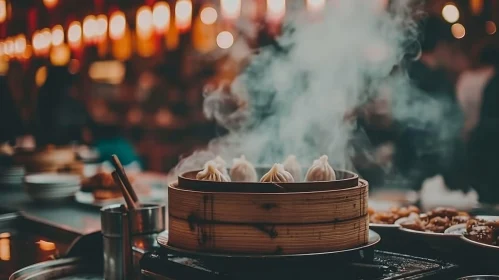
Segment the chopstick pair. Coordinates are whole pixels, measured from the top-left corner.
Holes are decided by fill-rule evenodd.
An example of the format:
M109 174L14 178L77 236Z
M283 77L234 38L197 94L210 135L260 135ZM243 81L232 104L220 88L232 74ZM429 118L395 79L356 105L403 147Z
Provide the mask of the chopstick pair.
M119 159L116 155L112 155L111 160L112 158L112 163L116 170L112 172L112 176L114 181L120 188L123 194L127 207L132 210L136 209L138 207L139 201L137 196L131 184Z

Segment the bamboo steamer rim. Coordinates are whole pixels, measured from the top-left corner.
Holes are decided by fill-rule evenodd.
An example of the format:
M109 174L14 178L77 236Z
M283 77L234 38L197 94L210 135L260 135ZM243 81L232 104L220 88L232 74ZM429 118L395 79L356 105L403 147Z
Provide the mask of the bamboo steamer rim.
M368 181L358 178L358 174L357 176L359 183L357 186L350 187L344 188L336 188L328 190L308 191L299 191L277 192L235 192L213 191L201 191L182 188L178 187L178 182L170 183L168 187L177 191L189 193L204 194L227 194L255 195L255 194L262 195L308 195L324 193L330 193L339 192L358 189L364 188L369 186ZM260 184L277 184L270 182L260 182ZM225 183L230 184L231 182L216 182L217 183ZM285 183L288 184L297 184L295 183ZM356 175L354 172L349 172L351 173ZM314 183L312 182L304 182L307 183ZM201 181L199 180L192 180L195 181ZM237 182L233 182L231 183L239 183ZM330 180L326 182L331 182Z
M334 172L340 172L349 175L349 177L341 179L322 181L315 181L285 182L250 182L254 184L265 184L292 185L296 185L316 183L339 183L358 180L359 178L358 174L347 170L338 169ZM195 182L207 182L205 181L196 179L195 177L193 178L186 176L189 174L196 174L203 170L192 170L183 173L178 176L178 179ZM217 180L216 184L244 184L249 182L232 181L228 182L218 182ZM257 169L266 168L268 167L257 167Z

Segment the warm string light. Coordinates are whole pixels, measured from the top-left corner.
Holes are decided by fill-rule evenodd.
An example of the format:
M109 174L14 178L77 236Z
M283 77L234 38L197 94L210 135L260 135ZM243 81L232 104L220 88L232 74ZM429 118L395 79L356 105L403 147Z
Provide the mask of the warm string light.
M233 44L234 42L234 38L232 34L228 31L221 31L217 36L216 41L218 46L222 49L226 49L230 48Z
M209 25L213 24L217 21L218 15L217 10L212 7L208 7L210 6L203 8L200 13L200 18L203 23L207 25Z
M94 43L96 35L97 35L97 28L98 30L97 24L96 17L92 15L89 15L84 19L82 28L83 34L83 38L85 43Z
M442 10L442 16L446 21L450 23L454 23L458 21L460 16L459 10L458 9L454 4L450 3L444 6Z
M178 30L182 32L183 32L187 31L190 27L192 22L192 2L189 0L179 0L176 2L175 11L175 24Z
M157 33L162 34L166 33L168 31L170 23L171 17L170 9L169 4L163 1L159 1L161 2L158 2L154 5L153 10L152 19L154 27Z
M458 23L456 23L452 25L451 30L452 33L455 38L460 39L464 38L466 33L466 29L465 28L462 24Z
M118 11L114 13L113 13L110 19L109 24L109 35L112 40L118 40L124 37L126 29L126 20L125 16L122 12Z
M136 17L136 28L137 36L141 38L148 38L152 35L153 27L153 15L152 11L149 6L143 6L138 9Z
M492 21L487 21L485 25L486 33L490 35L494 35L497 31L497 29L496 24Z
M286 0L267 0L267 20L271 22L278 22L282 20L284 18L286 10Z
M57 25L52 28L52 37L51 35L52 40L52 44L53 46L57 46L61 45L64 41L64 31L62 26L61 25Z
M67 33L67 37L69 45L73 48L77 48L80 46L82 38L82 28L80 23L76 21L73 21L69 26Z
M105 15L98 15L96 21L96 34L95 32L96 40L99 42L105 41L108 29L108 23L107 16Z
M44 5L48 8L50 9L55 7L58 3L58 0L43 0Z
M241 12L241 0L220 0L221 12L223 18L230 20L234 20L238 18L240 16Z
M12 38L7 38L7 40L5 42L4 48L4 52L6 56L13 56L15 51L15 47L14 42Z
M21 57L24 53L25 53L27 44L26 37L23 35L18 35L14 42L14 50L15 54Z

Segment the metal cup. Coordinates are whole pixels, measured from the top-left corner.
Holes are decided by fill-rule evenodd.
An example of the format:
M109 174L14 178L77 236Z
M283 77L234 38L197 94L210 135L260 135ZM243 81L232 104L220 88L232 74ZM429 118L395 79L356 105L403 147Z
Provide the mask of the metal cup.
M158 233L164 231L166 227L166 206L155 204L142 204L134 210L126 211L124 205L114 204L101 209L101 223L104 245L104 273L105 279L135 279L134 261L132 247L134 237L139 238Z

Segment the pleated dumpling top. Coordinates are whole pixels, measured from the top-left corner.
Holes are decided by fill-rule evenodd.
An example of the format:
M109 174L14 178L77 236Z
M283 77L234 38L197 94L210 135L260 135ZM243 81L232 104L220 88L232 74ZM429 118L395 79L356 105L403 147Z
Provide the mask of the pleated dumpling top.
M306 177L306 181L312 182L317 181L329 181L336 180L336 177L334 169L332 168L328 162L328 155L324 155L319 158L319 159L314 161L312 165L307 172Z
M257 182L258 179L256 171L253 165L247 160L246 159L244 155L240 155L242 156L239 158L234 158L232 167L230 170L230 176L232 181L243 182Z
M266 174L262 176L260 182L278 182L285 183L294 182L294 178L293 177L289 172L285 170L282 164L277 164L277 163L273 165L273 166Z
M214 163L210 161L210 162L206 163L205 168L201 171L197 173L196 178L196 179L206 181L226 182L230 182L230 179L219 171Z

